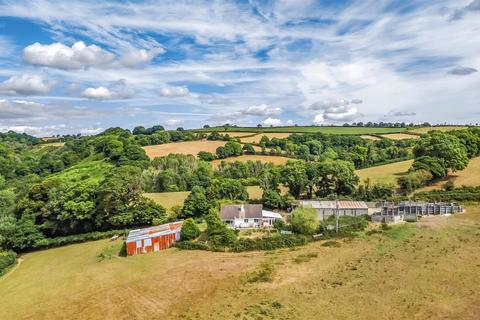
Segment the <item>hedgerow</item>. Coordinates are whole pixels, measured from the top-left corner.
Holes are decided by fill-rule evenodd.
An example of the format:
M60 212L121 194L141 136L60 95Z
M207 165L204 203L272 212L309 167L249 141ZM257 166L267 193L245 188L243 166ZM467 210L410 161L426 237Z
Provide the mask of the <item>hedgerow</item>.
M0 276L1 276L6 273L9 268L13 266L16 262L16 253L12 251L3 251L5 252L0 252Z

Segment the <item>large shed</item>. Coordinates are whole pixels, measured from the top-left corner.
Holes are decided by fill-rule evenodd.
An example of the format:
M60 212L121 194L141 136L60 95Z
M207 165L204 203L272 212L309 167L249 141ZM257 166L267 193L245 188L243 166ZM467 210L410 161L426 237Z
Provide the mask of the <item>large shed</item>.
M181 221L140 229L130 231L126 241L126 250L128 255L132 255L150 252L156 252L167 248L174 244L175 242L180 240L180 236L182 223Z
M316 209L318 217L320 221L328 219L330 216L338 214L340 216L359 216L368 214L368 206L365 202L361 201L330 201L308 200L298 200L298 206L303 207Z

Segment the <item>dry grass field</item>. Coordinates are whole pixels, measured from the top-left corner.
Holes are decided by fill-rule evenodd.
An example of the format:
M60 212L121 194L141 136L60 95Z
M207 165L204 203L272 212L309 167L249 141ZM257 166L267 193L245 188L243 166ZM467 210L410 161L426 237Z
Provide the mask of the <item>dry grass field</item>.
M410 134L400 133L394 133L392 134L385 134L381 135L382 137L395 140L413 139L417 139L420 138L419 136Z
M152 159L156 157L160 157L165 156L172 153L179 154L190 154L196 156L201 151L205 151L215 153L217 148L224 145L227 142L223 141L214 141L203 140L199 141L195 141L179 142L163 144L159 145L147 146L143 147L148 157Z
M226 132L218 132L222 135L228 134L231 137L243 137L251 135L256 135L260 133L256 132L240 132L228 131Z
M456 187L467 186L480 186L480 157L478 157L470 160L469 164L466 169L456 172L449 174L448 178L438 181L431 185L425 187L418 190L418 192L424 191L428 191L437 189L441 189L444 184L449 180L453 182Z
M366 181L364 180L369 179L373 183L384 183L396 185L397 184L396 179L401 175L407 172L411 166L414 160L407 160L379 166L363 169L357 170L356 172L359 177L361 182Z
M467 128L468 127L462 126L436 126L434 127L424 127L411 130L409 130L410 132L419 133L426 133L432 130L442 131L445 132L455 130L459 130Z
M103 240L30 253L22 255L23 262L5 277L0 279L0 319L281 319L480 319L480 284L478 254L480 247L480 209L470 207L467 213L447 217L441 216L422 219L420 223L398 225L385 232L336 241L338 246L325 246L323 240L300 248L267 252L230 253L197 251L183 251L173 248L158 253L122 258L112 255L100 261L99 253L113 252L120 247L120 241Z
M289 158L280 156L258 155L244 155L236 157L231 157L224 159L220 159L212 161L213 166L216 167L223 161L229 162L242 161L240 162L253 161L260 161L264 163L272 163L276 165L280 165L285 164L288 160L292 160Z
M263 136L267 136L269 139L276 138L286 138L292 134L293 133L260 133L256 135L249 137L241 138L241 142L244 143L259 143L261 139Z
M361 135L360 137L364 139L372 140L375 141L380 140L380 138L376 136L368 135Z

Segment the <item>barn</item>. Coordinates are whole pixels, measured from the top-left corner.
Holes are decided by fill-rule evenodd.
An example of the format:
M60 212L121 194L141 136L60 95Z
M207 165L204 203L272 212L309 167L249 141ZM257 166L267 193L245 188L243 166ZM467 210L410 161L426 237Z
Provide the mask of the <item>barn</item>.
M368 214L368 206L365 202L361 201L328 201L306 200L299 200L297 206L316 209L318 218L320 221L328 219L330 216L338 214L340 216L359 216Z
M167 248L174 244L175 242L180 240L180 236L182 223L181 221L140 229L132 230L130 231L126 240L126 250L128 255L132 255L150 252L156 252Z

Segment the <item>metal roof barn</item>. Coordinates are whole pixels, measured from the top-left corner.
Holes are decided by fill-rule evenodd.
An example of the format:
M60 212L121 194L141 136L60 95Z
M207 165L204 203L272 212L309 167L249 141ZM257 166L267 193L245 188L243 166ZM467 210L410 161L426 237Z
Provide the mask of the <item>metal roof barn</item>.
M128 255L132 255L150 252L156 252L167 248L173 245L175 242L180 240L180 236L182 223L181 221L147 228L132 230L130 231L126 241L126 250Z

